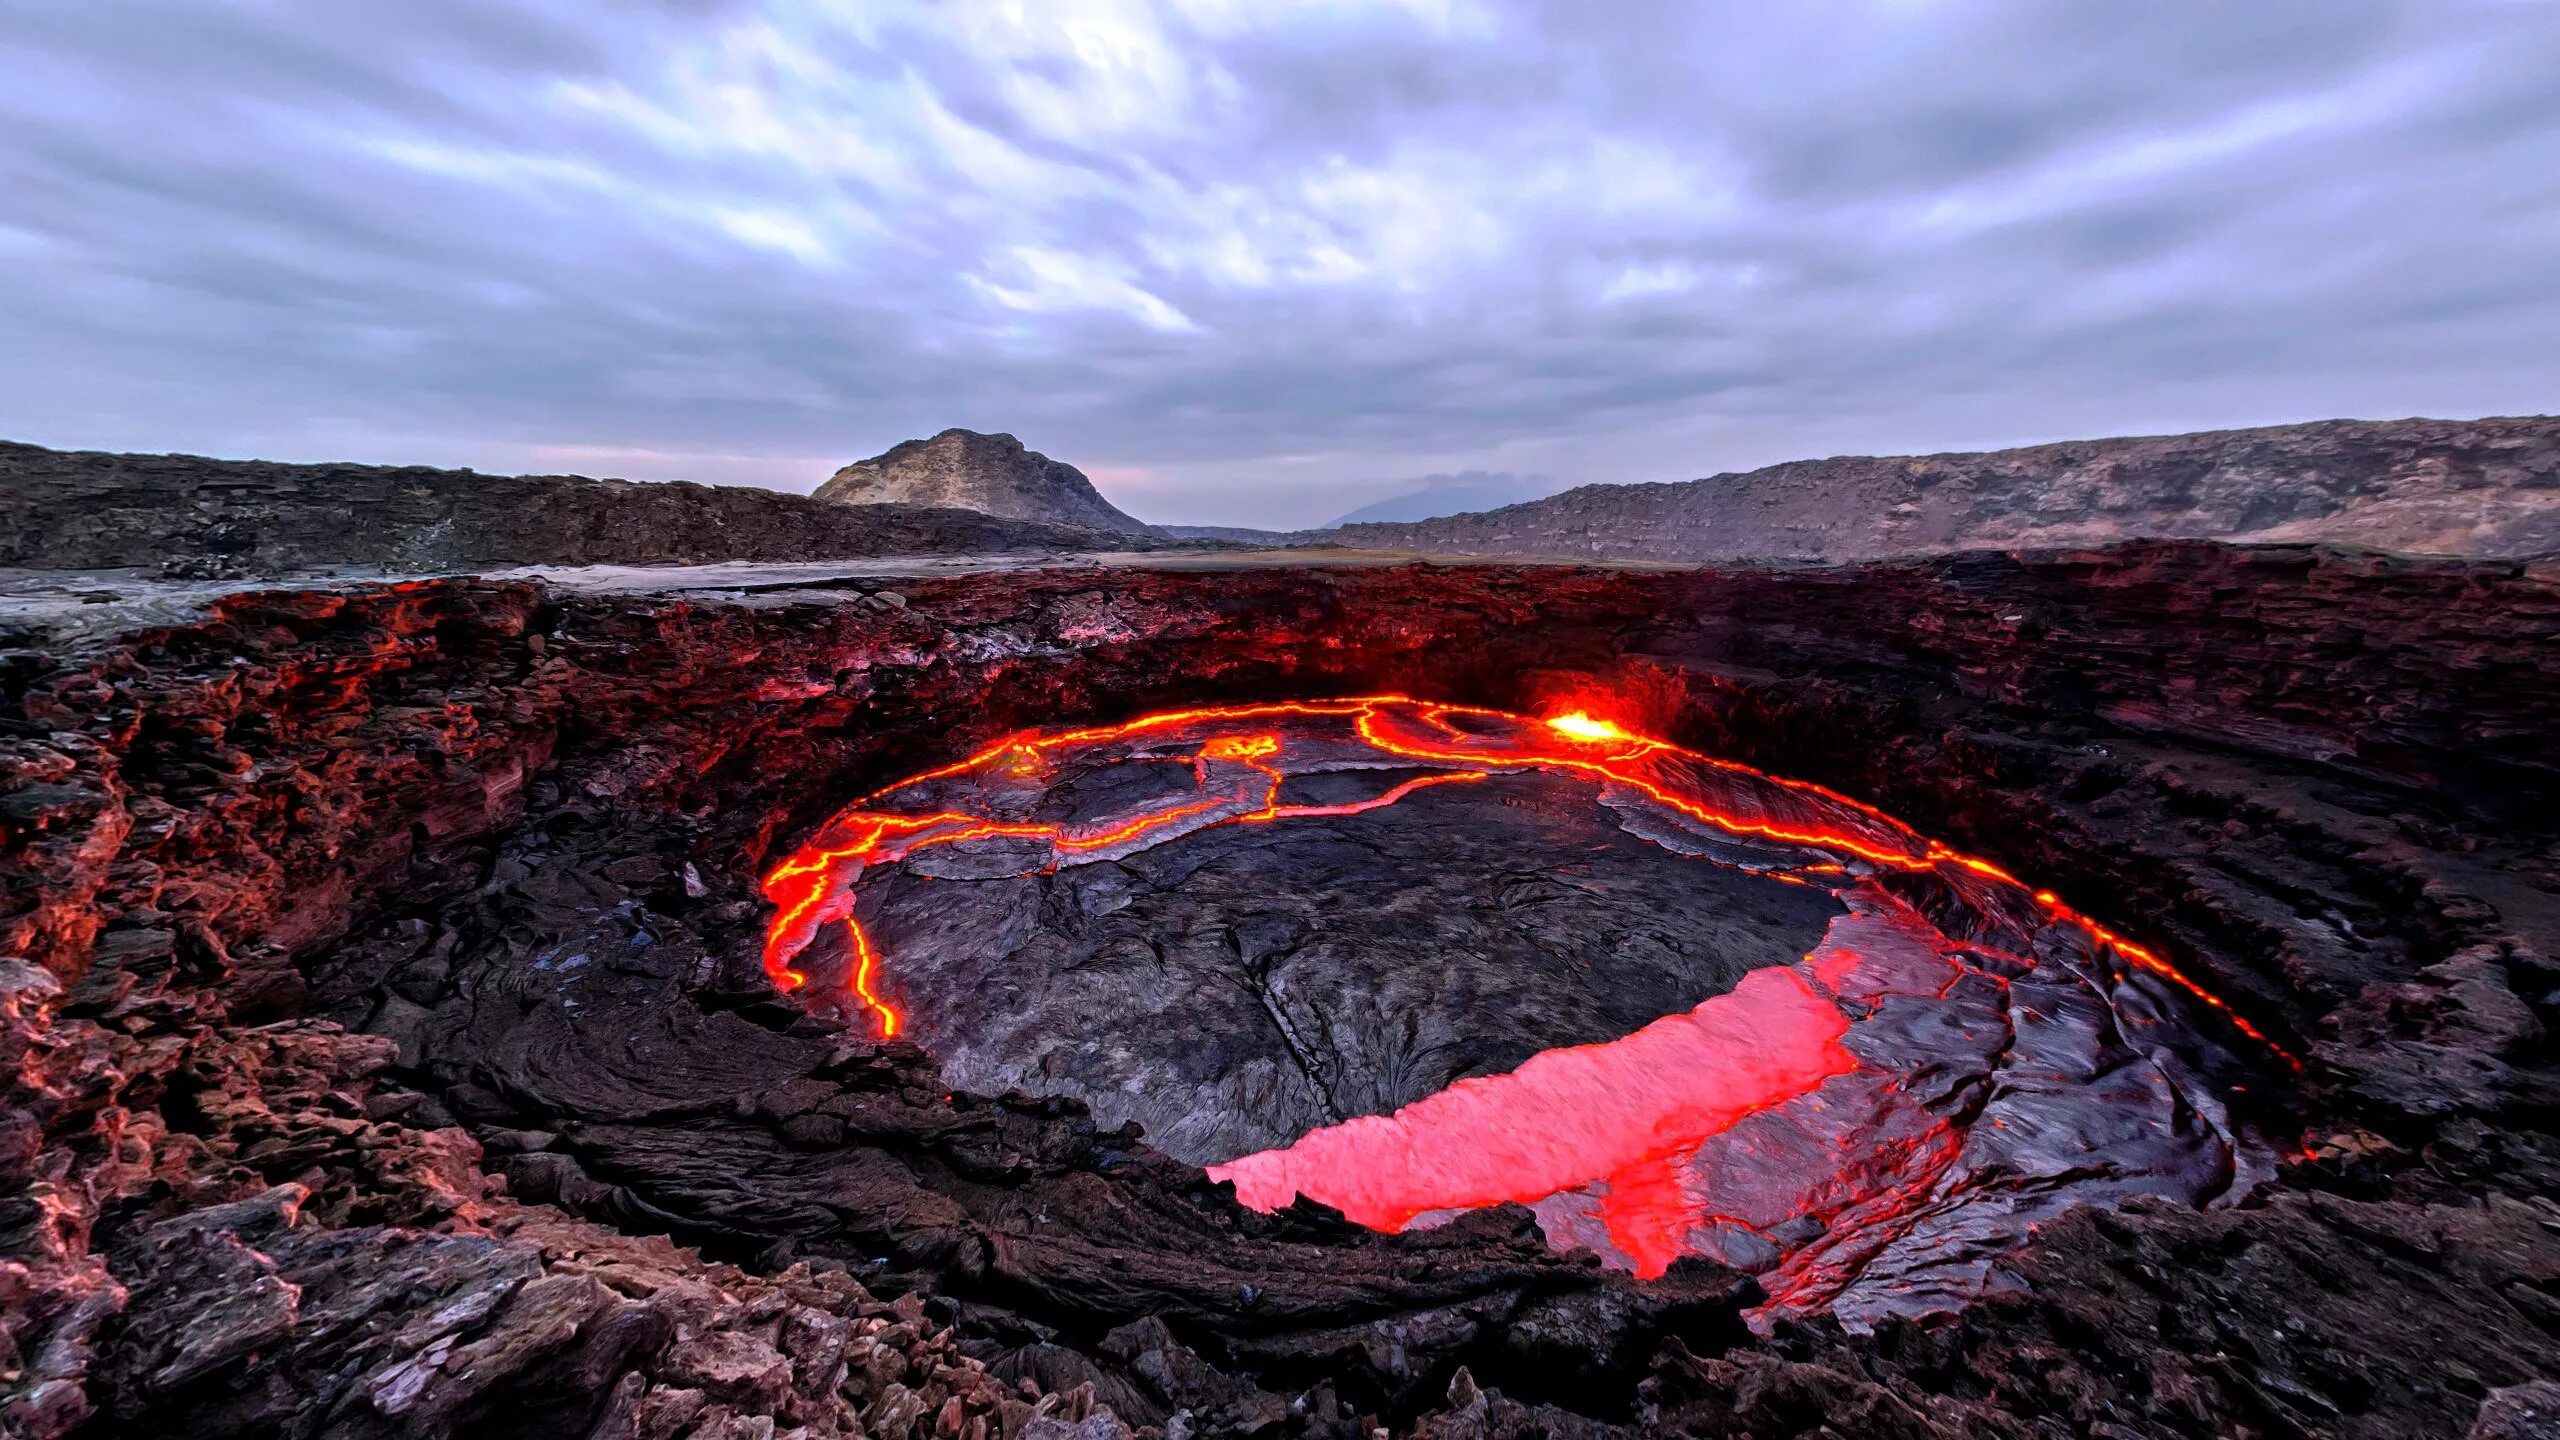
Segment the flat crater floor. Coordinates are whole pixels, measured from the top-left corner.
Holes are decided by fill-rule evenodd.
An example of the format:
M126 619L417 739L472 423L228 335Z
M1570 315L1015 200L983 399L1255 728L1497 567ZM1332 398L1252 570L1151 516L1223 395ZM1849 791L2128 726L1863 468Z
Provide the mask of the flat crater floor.
M1375 1229L1399 1230L1506 1200L1533 1207L1550 1241L1650 1275L1691 1254L1762 1273L1770 1314L1828 1307L1854 1323L1979 1292L1997 1256L2062 1207L2148 1195L2213 1205L2247 1193L2264 1151L2234 1128L2224 1097L2278 1054L2159 957L1992 865L1957 853L1856 802L1570 715L1547 719L1383 697L1167 713L1099 729L1028 734L855 802L766 880L777 909L766 962L780 984L930 1050L955 1088L1078 1097L1106 1127L1135 1120L1158 1149L1209 1168L1258 1209L1314 1198Z
M1703 866L1629 834L1587 781L1533 770L1418 790L1391 807L1268 824L1213 826L1120 858L995 879L938 878L932 852L893 869L864 894L861 913L919 1042L935 1053L953 1085L991 1093L1009 1089L1084 1097L1106 1127L1135 1119L1159 1149L1202 1165L1285 1145L1316 1128L1400 1109L1466 1077L1511 1071L1540 1051L1613 1040L1732 989L1746 971L1800 960L1844 907L1827 892L1740 870ZM1279 788L1283 804L1326 808L1378 797L1417 772L1385 769L1293 775Z

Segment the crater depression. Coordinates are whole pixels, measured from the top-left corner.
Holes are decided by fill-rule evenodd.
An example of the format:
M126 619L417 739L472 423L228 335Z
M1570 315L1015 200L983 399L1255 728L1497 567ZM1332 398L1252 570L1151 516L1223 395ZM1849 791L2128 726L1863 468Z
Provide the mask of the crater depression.
M1158 1149L1202 1165L1257 1210L1312 1198L1373 1229L1397 1231L1504 1201L1531 1205L1549 1242L1654 1277L1687 1254L1763 1273L1771 1313L1830 1305L1852 1320L1937 1307L1982 1289L1997 1255L2062 1206L2146 1193L2201 1205L2245 1193L2263 1167L2223 1102L2252 1062L2290 1060L2169 964L1985 861L1956 852L1847 797L1636 735L1578 709L1548 718L1387 696L1166 711L1118 725L1020 734L854 802L768 875L768 971L780 985L924 1045L956 1088L1077 1097L1107 1126L1136 1121Z

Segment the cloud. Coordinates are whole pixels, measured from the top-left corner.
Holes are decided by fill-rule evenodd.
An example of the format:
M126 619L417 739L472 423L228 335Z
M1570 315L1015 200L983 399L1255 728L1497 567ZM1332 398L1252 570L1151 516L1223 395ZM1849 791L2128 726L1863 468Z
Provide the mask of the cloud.
M719 209L712 216L724 231L744 244L778 252L813 266L825 265L833 256L833 248L810 222L792 215L752 209Z
M1178 332L1195 330L1199 327L1165 301L1130 282L1126 277L1073 252L1021 245L1004 258L1004 266L1021 277L1018 285L1001 284L976 275L968 278L1002 305L1017 310L1035 312L1090 310L1124 313L1154 331Z
M1306 526L1393 493L1377 476L1480 471L1584 481L1679 478L1806 454L1929 449L2350 414L2546 409L2560 381L2559 9L2515 0L2276 0L2204 10L2006 0L1718 0L572 0L346 8L296 0L0 6L0 435L63 444L530 468L582 453L632 473L813 486L832 465L953 424L1003 431L1123 484L1148 519Z

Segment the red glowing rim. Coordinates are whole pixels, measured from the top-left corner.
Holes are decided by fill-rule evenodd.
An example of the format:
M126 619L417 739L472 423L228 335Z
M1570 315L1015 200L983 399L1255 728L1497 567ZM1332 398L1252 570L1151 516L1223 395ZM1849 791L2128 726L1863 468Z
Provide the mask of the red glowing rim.
M1477 781L1501 770L1546 769L1625 786L1696 822L1741 838L1770 839L1838 853L1872 865L1914 872L1950 865L2021 888L2024 884L2002 867L1918 836L1881 811L1845 795L1639 735L1578 708L1542 719L1491 709L1385 695L1313 702L1287 702L1163 711L1116 725L1010 735L957 762L918 774L857 800L764 879L764 894L776 907L764 948L764 967L779 989L799 990L808 978L791 963L829 920L845 925L854 963L846 988L885 1039L904 1029L904 1015L880 990L883 957L853 910L851 887L866 866L902 860L922 849L997 837L1045 842L1051 849L1050 869L1071 858L1135 843L1166 827L1197 821L1192 828L1355 813L1388 806L1427 786ZM1285 743L1279 730L1218 735L1191 758L1205 791L1211 766L1239 766L1262 783L1261 797L1185 802L1091 833L947 810L915 814L865 808L884 797L930 781L1004 767L1019 775L1037 773L1057 751L1193 725L1320 717L1353 718L1359 738L1383 753L1429 764L1486 766L1417 778L1370 800L1337 806L1284 806L1278 802L1283 773L1263 762ZM1720 810L1670 787L1658 770L1667 758L1748 775L1782 789L1817 796L1877 823L1870 834L1824 827L1802 828ZM2221 999L2152 951L2068 907L2050 889L2031 892L2049 919L2078 927L2098 946L2173 984L2297 1070L2299 1061ZM1509 723L1520 736L1552 735L1553 747L1501 743L1453 727L1452 718Z

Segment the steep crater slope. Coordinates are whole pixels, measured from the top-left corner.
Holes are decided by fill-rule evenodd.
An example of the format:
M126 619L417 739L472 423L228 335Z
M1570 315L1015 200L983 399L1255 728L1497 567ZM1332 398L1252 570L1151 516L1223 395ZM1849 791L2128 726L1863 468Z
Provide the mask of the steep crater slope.
M1211 1433L1352 1434L1372 1421L1461 1433L1644 1424L1713 1434L2206 1433L2453 1434L2560 1367L2553 1113L2555 631L2553 581L2514 565L2413 564L2311 550L2141 547L1834 570L1663 574L1484 567L1164 573L1067 569L899 582L903 607L848 587L704 598L458 581L237 597L201 621L61 654L29 635L8 658L8 1017L12 1420L34 1433L235 1433L335 1416L344 1433L442 1433L460 1424L675 1435L711 1416L875 1433L1020 1433L1103 1405L1129 1424ZM2243 1204L2157 1203L2051 1218L1957 1310L1746 1326L1768 1297L1745 1255L1684 1259L1651 1281L1554 1253L1527 1211L1494 1207L1429 1230L1382 1236L1305 1206L1264 1214L1073 1101L949 1088L934 1056L771 986L760 884L846 801L1030 727L1115 724L1160 709L1393 691L1541 715L1606 699L1625 727L1864 799L2164 954L2305 1064L2232 1102L2286 1157Z

